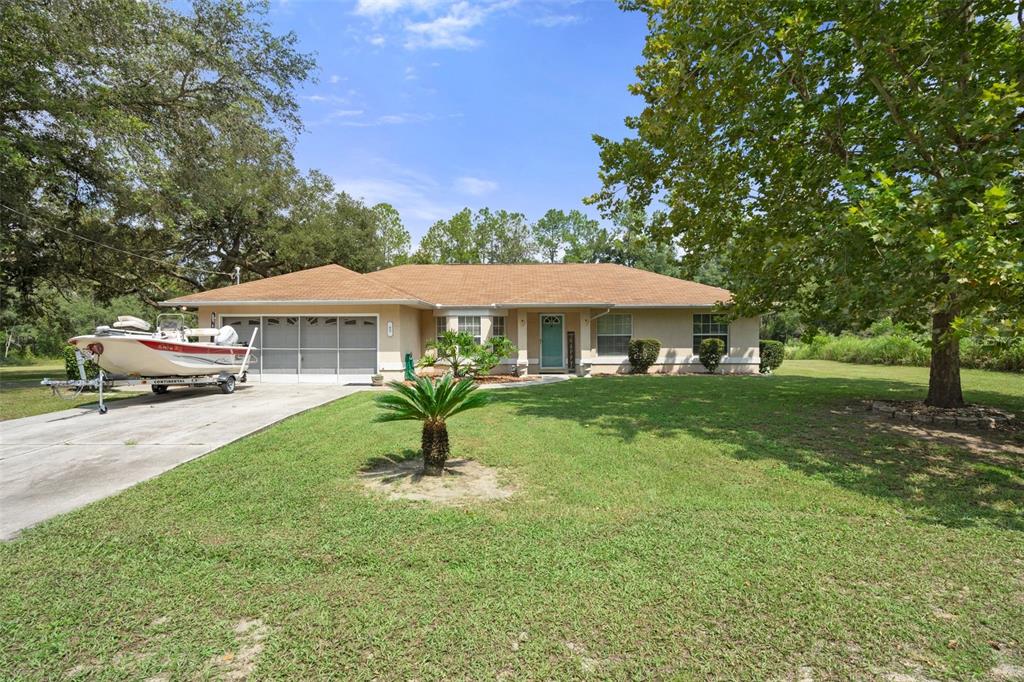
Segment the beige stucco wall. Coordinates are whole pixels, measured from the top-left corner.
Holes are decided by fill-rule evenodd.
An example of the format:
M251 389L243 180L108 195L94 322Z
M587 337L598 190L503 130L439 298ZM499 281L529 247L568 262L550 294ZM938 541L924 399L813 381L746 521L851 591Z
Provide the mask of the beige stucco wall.
M673 373L705 371L693 347L693 314L708 312L704 309L626 309L616 308L609 314L630 314L632 318L632 338L646 338L659 340L662 346L658 362L651 368L651 372ZM755 317L733 320L729 326L729 353L722 361L721 372L757 372L759 361L759 335L760 319ZM592 373L628 372L630 368L625 356L603 357L597 354L597 319L590 324L593 350ZM591 310L592 315L598 315L604 311Z
M424 354L426 342L435 337L435 311L396 305L277 305L251 306L198 307L198 320L209 325L211 312L222 316L269 315L341 315L372 314L378 316L379 369L389 378L400 376L405 352L412 353L415 362ZM576 333L576 365L579 373L588 365L593 374L627 372L630 368L625 356L604 357L597 355L597 321L592 318L603 313L604 309L577 309L553 307L549 309L516 309L493 312L506 315L506 334L519 348L518 356L505 362L497 371L510 371L517 365L531 373L540 372L540 314L555 313L564 315L565 329ZM704 371L692 347L693 315L704 309L616 309L611 312L631 314L633 324L632 338L656 338L662 345L659 360L650 371L671 373ZM756 372L759 361L759 317L732 320L729 327L730 349L721 366L722 372ZM482 332L486 338L490 325L489 320L482 320ZM386 334L388 321L393 324L394 333L390 337Z

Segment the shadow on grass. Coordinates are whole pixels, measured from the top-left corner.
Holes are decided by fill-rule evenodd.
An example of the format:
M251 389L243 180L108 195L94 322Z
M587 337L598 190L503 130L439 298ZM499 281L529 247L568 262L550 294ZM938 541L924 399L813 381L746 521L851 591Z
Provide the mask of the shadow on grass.
M1019 449L1024 442L1020 435L998 436L975 432L978 438L991 438L990 447L969 451L954 442L935 442L890 429L849 408L857 401L866 398L911 399L921 397L921 386L897 381L791 376L757 377L603 377L504 393L494 399L523 415L586 424L595 436L630 442L641 436L670 438L682 434L734 446L731 456L743 459L774 459L793 469L856 492L897 503L919 518L951 527L967 527L983 521L1005 528L1024 531L1024 458ZM973 391L970 400L1017 409L1016 400L1000 393Z

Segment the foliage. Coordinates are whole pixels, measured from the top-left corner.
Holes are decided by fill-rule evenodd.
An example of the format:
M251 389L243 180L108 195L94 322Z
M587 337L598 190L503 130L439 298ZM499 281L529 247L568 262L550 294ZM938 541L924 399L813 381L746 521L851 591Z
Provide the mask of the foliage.
M76 350L75 346L67 345L62 348L62 355L66 377L69 380L77 380L81 379L77 359ZM100 368L96 363L90 360L83 357L83 363L87 381L98 377Z
M595 250L594 242L600 238L601 232L598 221L590 218L580 211L575 209L568 212L556 209L549 209L532 227L532 235L541 259L551 263L558 262L563 255L567 261L591 260L584 255Z
M4 341L8 359L12 356L23 358L27 355L59 357L69 337L90 332L98 325L111 323L119 315L130 315L151 320L158 312L133 296L119 296L104 304L88 294L71 289L60 289L41 281L32 293L25 295L9 288L0 309L0 339ZM26 315L26 310L35 311Z
M384 412L376 416L375 421L381 422L411 420L422 421L421 450L424 461L424 475L441 475L450 450L446 421L454 415L467 410L481 407L487 403L488 395L480 391L471 379L458 379L448 374L435 381L428 377L417 377L412 385L397 381L389 382L390 392L377 397L376 403Z
M14 211L2 210L3 283L27 294L44 275L63 284L103 286L102 295L137 294L152 299L182 285L194 286L194 272L182 270L182 223L192 223L203 205L191 206L192 192L202 193L210 177L266 173L276 178L280 160L290 164L287 137L301 126L293 89L312 71L313 59L296 51L294 34L273 35L266 21L267 5L236 0L195 0L185 12L173 4L131 0L26 0L0 5L0 78L5 84L0 117L0 196ZM204 253L205 270L225 270L229 264L216 264ZM121 250L117 251L67 236L70 232ZM222 226L211 221L206 226L215 234ZM189 169L210 169L192 178Z
M780 341L784 343L791 337L800 337L804 332L805 326L796 310L784 309L775 312L771 312L761 316L760 333L760 338Z
M410 234L403 224L399 212L392 205L385 203L380 203L372 207L377 216L376 225L376 241L379 243L385 267L404 263L408 258L411 241Z
M653 364L657 361L661 346L660 340L652 339L631 339L628 344L627 355L633 373L640 374L645 374Z
M917 335L898 329L878 335L858 335L847 333L837 336L820 334L808 338L807 342L791 341L785 348L786 357L799 360L816 359L865 364L928 366L930 358L926 335ZM960 365L966 368L1019 372L1024 372L1024 337L1001 339L967 337L963 340L960 347Z
M1024 223L1019 216L1024 180L1020 113L1024 100L1024 64L1019 49L1023 28L1014 18L1019 3L1007 1L952 4L938 0L889 4L882 8L860 3L725 2L667 3L656 0L623 0L623 8L647 14L649 33L634 92L645 99L644 112L625 121L635 134L619 142L600 137L603 190L591 198L606 212L662 201L667 208L647 229L654 237L679 240L689 272L710 254L722 254L739 315L793 307L805 318L856 326L885 313L918 324L934 322L935 332L929 402L952 405L961 401L956 361L957 322L980 312L1001 311L1006 318L1024 297Z
M454 263L518 263L531 261L535 251L528 224L523 213L483 208L474 213L466 207L449 219L435 222L421 240L419 249L413 258L416 262L449 264Z
M785 355L784 345L781 341L766 339L760 342L759 347L760 363L759 368L759 372L763 374L769 374L782 365Z
M725 345L721 339L713 338L705 338L701 343L698 352L701 364L711 373L716 372L725 353Z
M455 377L474 377L487 374L504 359L512 357L517 353L517 348L506 338L502 336L491 337L485 344L477 344L469 333L447 330L437 339L426 344L427 349L435 351L421 357L420 366L433 367L440 363L446 365Z

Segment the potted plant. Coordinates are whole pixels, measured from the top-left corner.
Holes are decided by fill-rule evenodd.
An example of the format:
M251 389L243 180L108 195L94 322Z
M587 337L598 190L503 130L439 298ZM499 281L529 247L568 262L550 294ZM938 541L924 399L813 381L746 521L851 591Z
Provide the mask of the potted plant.
M384 375L379 372L371 376L371 384L374 386L383 386L384 382Z

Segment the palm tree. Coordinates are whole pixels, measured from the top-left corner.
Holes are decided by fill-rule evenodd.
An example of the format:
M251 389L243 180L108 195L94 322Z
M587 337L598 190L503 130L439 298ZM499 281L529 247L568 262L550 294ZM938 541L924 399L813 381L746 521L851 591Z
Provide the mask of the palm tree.
M472 380L456 380L450 373L435 381L426 377L418 377L412 386L394 380L388 384L393 390L377 398L376 403L385 411L374 419L379 422L406 420L418 420L423 422L421 443L424 462L423 475L439 476L443 474L444 466L450 452L446 420L458 413L483 406L490 396L480 392Z

